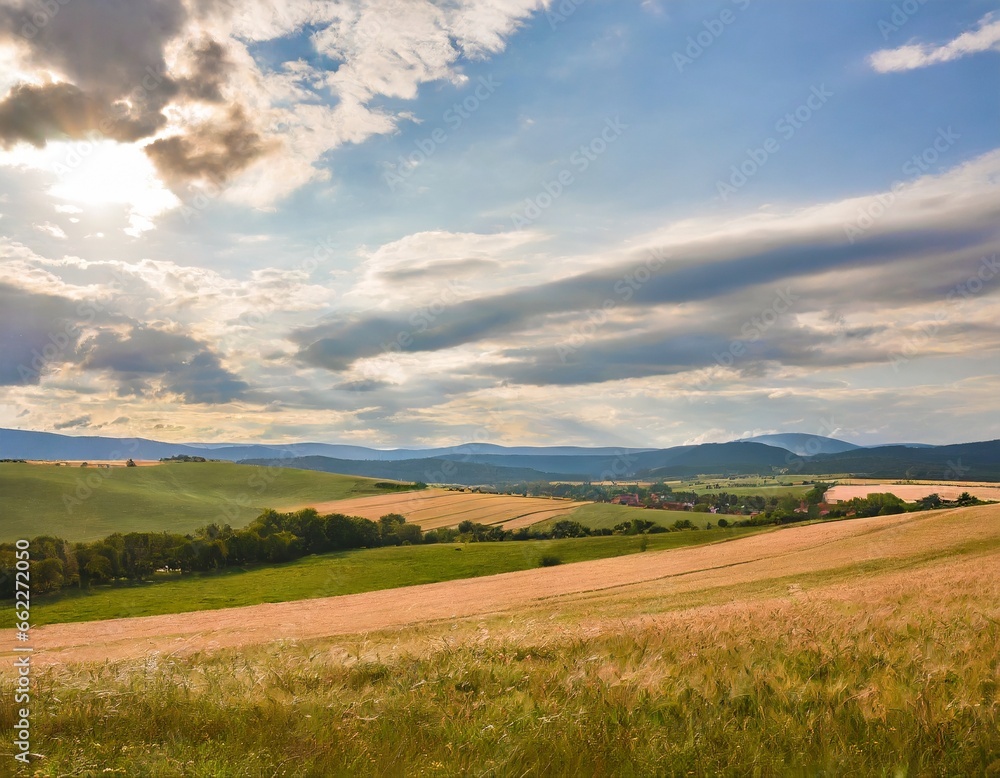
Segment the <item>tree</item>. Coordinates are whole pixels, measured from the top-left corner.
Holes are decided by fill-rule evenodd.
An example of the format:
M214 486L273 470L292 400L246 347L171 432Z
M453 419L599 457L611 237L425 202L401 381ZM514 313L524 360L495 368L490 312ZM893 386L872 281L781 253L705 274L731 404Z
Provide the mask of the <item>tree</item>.
M111 580L113 576L112 569L112 563L107 557L100 554L95 554L88 562L84 569L87 575L88 579L99 583Z
M941 497L937 493L933 493L921 498L917 501L919 506L924 509L933 509L941 507L942 503Z
M135 467L137 466L135 462L130 458L126 461L126 467Z
M55 591L61 588L64 582L63 565L59 558L52 557L41 560L33 569L31 582L33 590L39 593Z

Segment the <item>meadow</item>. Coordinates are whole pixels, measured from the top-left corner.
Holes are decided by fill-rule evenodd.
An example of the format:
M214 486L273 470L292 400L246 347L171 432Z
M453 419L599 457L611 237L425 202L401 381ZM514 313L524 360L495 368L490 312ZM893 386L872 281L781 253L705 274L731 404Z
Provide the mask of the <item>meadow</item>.
M331 600L329 610L311 608L296 622L293 609L218 612L243 641L227 648L225 631L210 630L196 643L173 643L181 622L135 621L152 647L136 657L134 641L101 650L81 643L87 625L55 627L38 640L53 653L37 669L33 749L45 756L32 765L39 775L81 774L210 776L793 775L881 776L993 775L1000 767L1000 510L988 507L794 527L713 546L666 551L413 589L396 610L399 620L374 627L372 604L397 593L387 591ZM422 605L435 597L441 602L436 619ZM2 707L0 726L13 726L12 710ZM490 592L521 592L517 600L490 597ZM11 695L13 678L6 672L0 694ZM134 630L130 620L114 627L115 632ZM459 591L477 598L465 609ZM325 612L341 615L323 624L318 618Z
M552 540L383 547L310 556L289 563L207 573L177 574L157 574L150 582L97 586L87 590L67 590L33 598L32 623L38 625L190 612L343 595L498 574L538 567L543 557L558 560L560 564L623 556L647 549L653 551L721 541L745 536L761 529L740 528L702 532L686 531L647 536L608 536ZM0 629L13 626L13 608L0 609Z
M3 497L3 521L0 525L0 541L10 541L43 533L75 541L96 540L115 532L150 531L191 532L212 522L241 527L261 513L261 509L386 493L375 486L379 480L292 469L264 468L228 463L171 463L150 467L96 469L37 464L0 463L0 493Z

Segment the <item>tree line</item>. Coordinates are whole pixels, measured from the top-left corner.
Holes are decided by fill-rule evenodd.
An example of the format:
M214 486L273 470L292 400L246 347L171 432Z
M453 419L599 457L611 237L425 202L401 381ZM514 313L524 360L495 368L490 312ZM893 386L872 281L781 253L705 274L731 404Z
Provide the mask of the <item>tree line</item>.
M88 589L92 586L117 582L149 580L156 572L186 573L211 571L231 567L289 562L307 555L357 549L450 542L496 542L671 531L637 519L610 529L592 530L573 520L559 520L550 529L522 528L513 531L465 520L456 527L425 532L397 513L386 514L377 521L337 513L322 515L312 508L283 514L269 508L241 530L213 523L193 533L147 532L115 533L93 542L71 542L55 536L42 535L30 540L32 591L39 594L72 588ZM4 543L0 545L0 598L14 597L15 544Z

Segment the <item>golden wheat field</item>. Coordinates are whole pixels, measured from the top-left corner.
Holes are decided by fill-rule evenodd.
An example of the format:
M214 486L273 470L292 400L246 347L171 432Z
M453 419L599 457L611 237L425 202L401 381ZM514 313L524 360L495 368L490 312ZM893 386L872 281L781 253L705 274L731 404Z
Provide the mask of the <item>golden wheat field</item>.
M476 578L323 599L269 604L205 612L42 627L35 630L39 664L138 657L152 651L180 655L206 650L282 640L303 640L505 613L525 613L538 604L558 602L566 607L589 606L625 598L674 598L689 593L711 590L736 592L742 587L860 565L889 568L908 561L953 554L971 544L992 549L976 565L983 578L1000 579L1000 505L822 523L775 531L727 542Z
M975 485L956 483L943 483L921 482L917 484L871 483L859 484L839 484L826 492L826 501L833 503L877 493L892 493L904 501L913 502L931 494L938 494L943 500L954 500L964 492L983 500L1000 501L1000 486L979 484Z
M36 775L277 776L720 776L992 776L1000 771L1000 505L796 526L713 544L358 595L180 615L46 626L34 630ZM3 694L13 693L13 662L3 661L0 676ZM0 708L0 726L13 727L10 710Z
M408 522L419 525L424 531L456 526L466 520L488 525L501 524L506 529L514 529L568 514L585 503L544 498L448 491L440 489L428 489L419 491L329 501L296 506L298 508L311 507L322 513L340 513L375 520L388 513L396 513L404 516Z

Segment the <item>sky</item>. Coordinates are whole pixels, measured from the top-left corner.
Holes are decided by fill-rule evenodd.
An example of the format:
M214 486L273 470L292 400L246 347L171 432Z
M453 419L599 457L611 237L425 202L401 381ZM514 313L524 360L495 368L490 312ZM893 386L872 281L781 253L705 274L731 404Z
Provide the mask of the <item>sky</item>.
M869 443L946 443L1000 438L1000 3L977 0L842 1L518 0L0 0L0 427L194 442L341 442L385 448L461 444L667 446L794 431Z

